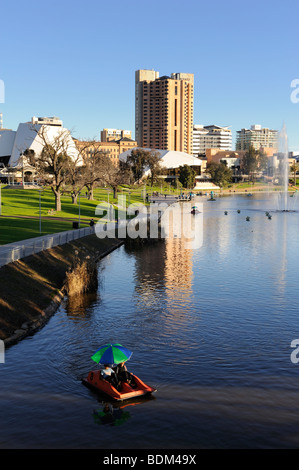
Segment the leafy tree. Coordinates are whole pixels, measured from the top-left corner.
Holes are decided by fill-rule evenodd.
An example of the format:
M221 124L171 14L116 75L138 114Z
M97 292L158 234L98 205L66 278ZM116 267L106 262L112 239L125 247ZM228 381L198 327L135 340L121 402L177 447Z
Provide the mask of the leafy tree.
M150 174L149 178L151 183L151 188L162 171L162 168L160 164L160 160L159 153L150 150L146 156L146 163L148 166L150 170Z
M186 188L190 188L194 186L194 181L196 174L195 170L191 167L189 165L185 164L185 165L179 167L179 181L185 189Z
M294 161L290 168L290 169L293 174L294 181L294 185L296 185L296 175L299 170L299 164L295 161Z
M207 166L207 172L211 177L212 182L221 187L231 182L233 174L233 171L229 168L227 166L224 162L210 162Z
M251 145L245 154L242 163L242 167L245 173L249 175L250 176L250 180L253 181L256 170L257 172L259 162L258 161L258 151L252 146Z
M139 148L131 151L131 154L127 157L127 162L132 172L135 182L139 183L144 174L145 170L148 169L150 170L150 176L151 186L152 186L157 177L161 172L161 166L159 160L160 160L158 152L145 150Z
M257 159L258 167L260 171L264 171L267 169L268 163L268 158L266 154L261 150L260 149L257 153Z
M127 163L130 165L134 178L137 183L139 183L144 173L146 166L147 160L146 162L147 151L142 149L133 149L127 159Z

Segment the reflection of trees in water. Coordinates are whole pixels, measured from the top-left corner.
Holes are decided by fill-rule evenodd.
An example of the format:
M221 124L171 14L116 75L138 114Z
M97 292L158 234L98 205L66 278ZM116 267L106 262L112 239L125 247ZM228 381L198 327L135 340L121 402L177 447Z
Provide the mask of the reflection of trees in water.
M79 294L81 295L69 296L67 299L65 308L68 315L85 316L92 306L99 303L98 292L91 292L93 293Z
M93 291L88 292L75 295L69 295L66 300L65 305L65 310L69 316L73 315L78 316L86 316L91 309L94 305L99 305L100 301L99 295L99 291L102 285L104 266L99 264L98 266L97 285L97 289Z

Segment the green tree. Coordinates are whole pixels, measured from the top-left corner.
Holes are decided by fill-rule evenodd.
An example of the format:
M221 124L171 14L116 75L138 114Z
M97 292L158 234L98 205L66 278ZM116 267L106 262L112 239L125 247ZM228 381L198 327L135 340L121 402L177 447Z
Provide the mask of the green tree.
M267 169L268 165L268 158L266 154L264 153L262 149L260 149L257 154L257 157L258 169L263 172Z
M242 162L242 166L243 170L249 177L252 182L259 165L258 156L258 151L252 146L251 145L245 154Z
M293 184L296 186L296 175L299 170L299 165L296 161L295 159L293 163L290 168L290 169L293 174L294 182Z
M229 168L227 166L224 162L210 162L207 166L207 172L211 177L212 182L221 187L231 182L232 181L233 171Z
M160 174L161 174L162 168L160 164L160 157L158 152L151 151L150 150L146 156L146 164L149 168L150 172L150 174L149 178L152 186L157 179Z
M137 183L139 183L144 173L146 167L147 159L147 151L139 148L131 151L131 154L127 157L127 162L130 166L134 179Z
M151 187L161 172L160 159L158 152L141 149L138 148L131 151L131 153L127 159L127 163L129 166L133 175L135 182L139 183L144 174L145 170L150 169L150 175Z
M195 170L191 167L189 165L185 164L185 165L179 167L179 181L185 189L186 188L190 188L194 186L194 181L196 174Z

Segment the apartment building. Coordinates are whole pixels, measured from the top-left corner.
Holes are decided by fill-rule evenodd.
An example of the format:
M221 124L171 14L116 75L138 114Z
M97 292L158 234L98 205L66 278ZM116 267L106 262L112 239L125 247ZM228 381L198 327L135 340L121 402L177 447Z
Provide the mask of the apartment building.
M194 99L193 95L194 81L194 75L185 73L172 73L171 76L165 76L159 77L159 72L152 70L139 70L135 72L135 136L138 146L147 148L180 151L193 155L193 107Z
M260 125L252 125L250 129L244 128L236 132L236 150L248 150L251 145L258 151L260 147L267 148L278 148L278 130L272 130L268 128L264 128Z
M213 148L221 150L232 150L232 134L231 130L227 127L223 127L214 125L205 126L199 125L193 125L193 155L196 156L205 154L207 149L211 149Z

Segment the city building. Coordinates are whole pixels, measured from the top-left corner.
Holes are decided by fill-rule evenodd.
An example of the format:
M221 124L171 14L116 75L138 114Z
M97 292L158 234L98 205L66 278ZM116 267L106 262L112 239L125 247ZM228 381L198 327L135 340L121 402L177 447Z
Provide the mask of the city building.
M216 148L220 150L232 150L232 134L231 130L227 127L222 127L214 125L205 126L199 125L193 125L193 155L195 156L204 155L207 149Z
M130 130L110 129L104 128L101 132L101 142L105 142L118 140L123 138L132 139L132 134Z
M18 167L24 173L28 172L28 179L32 173L32 169L24 156L24 151L29 150L33 150L37 158L40 154L46 142L57 147L58 140L60 140L62 151L66 152L74 161L79 160L79 153L69 130L63 127L63 123L60 119L55 117L51 118L39 118L33 117L31 121L19 124L16 131L9 129L0 129L0 179L8 182L18 178Z
M237 132L236 139L236 150L248 150L251 145L258 151L260 147L267 148L271 148L278 149L278 130L272 130L268 128L264 128L260 125L252 125L250 129L244 128Z
M31 123L34 125L39 125L37 124L44 125L55 126L59 127L63 127L63 122L57 117L34 117L36 116L32 117Z
M118 165L119 163L119 157L122 153L132 149L137 146L137 142L133 140L126 137L124 137L114 141L102 141L100 142L96 141L91 143L89 142L82 141L75 139L76 146L81 152L83 148L86 153L87 151L89 155L92 156L94 152L98 152L100 151L107 155L111 160L113 164Z
M152 70L137 70L135 73L135 138L139 146L148 148L178 151L185 152L191 155L193 154L193 101L194 75L186 73L172 73L170 77L166 76L159 77L159 72Z

